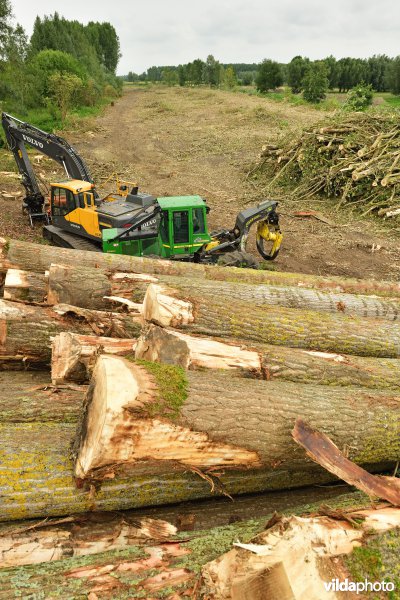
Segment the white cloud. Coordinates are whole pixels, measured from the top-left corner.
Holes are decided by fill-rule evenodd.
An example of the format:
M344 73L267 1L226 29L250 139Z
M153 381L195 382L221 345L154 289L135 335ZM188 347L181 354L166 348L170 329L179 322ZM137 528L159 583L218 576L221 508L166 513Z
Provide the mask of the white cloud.
M139 73L153 65L172 65L190 61L199 57L204 59L210 53L223 62L258 62L266 57L286 62L299 53L314 59L332 54L338 57L349 56L365 57L375 54L385 53L392 56L400 54L398 31L400 3L390 0L337 0L328 2L321 0L233 0L204 0L200 1L188 0L114 0L110 2L95 0L70 0L66 3L59 0L12 0L16 18L30 34L35 17L58 12L63 16L85 23L91 20L112 22L120 38L122 55L118 71L123 74L131 70Z

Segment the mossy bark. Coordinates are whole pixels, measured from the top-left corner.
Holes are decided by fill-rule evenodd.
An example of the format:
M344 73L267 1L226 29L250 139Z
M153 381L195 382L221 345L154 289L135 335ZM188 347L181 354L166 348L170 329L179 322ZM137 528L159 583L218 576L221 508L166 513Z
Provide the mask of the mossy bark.
M259 270L220 267L136 257L86 252L46 246L15 240L3 241L0 256L0 270L4 271L10 266L38 272L44 272L49 269L51 263L65 264L74 266L78 263L93 267L107 269L114 271L123 271L164 275L183 276L202 280L206 279L244 283L290 286L299 286L312 289L329 290L333 292L361 294L372 294L382 296L391 296L400 298L400 285L396 282L392 282L335 277L327 277L304 274Z
M297 286L273 285L262 284L254 285L241 281L240 285L227 281L222 283L215 281L200 282L187 278L161 277L162 286L169 286L178 292L178 297L185 299L193 299L195 305L199 298L209 299L218 298L224 298L227 304L231 305L237 302L248 303L251 307L260 308L278 307L304 310L350 316L368 317L393 321L397 321L400 317L400 300L392 298L387 299L368 295L354 294L325 290L315 290Z
M178 290L161 285L150 284L142 307L145 320L163 326L177 327L188 333L225 338L231 338L319 351L379 357L396 358L400 356L400 325L377 319L365 319L359 316L348 316L340 314L316 313L314 311L272 306L263 307L250 300L236 300L230 303L227 296L207 294L207 289L192 290L184 289L182 285Z
M381 389L400 388L400 359L363 357L306 350L281 346L268 345L229 339L225 342L200 336L191 336L174 329L166 329L150 323L143 329L136 346L136 358L167 364L180 366L186 369L226 369L238 374L274 381L291 381L299 383L313 383L321 385L360 386Z
M400 453L399 397L393 392L380 392L357 388L334 388L259 381L231 377L230 373L208 374L193 372L188 375L189 387L188 396L180 411L181 426L204 432L216 443L233 445L253 451L259 455L262 466L256 469L224 469L220 481L210 476L216 485L216 494L223 494L223 489L232 495L269 490L288 489L331 480L331 476L317 465L309 461L291 438L291 432L296 416L301 415L317 428L326 432L340 448L348 447L350 459L356 459L372 470L388 468L397 460ZM0 521L71 514L95 510L112 510L163 504L213 496L209 483L190 470L190 465L160 461L144 460L134 467L116 467L114 478L78 488L73 476L74 462L71 450L82 411L82 395L67 391L61 402L59 394L35 393L33 403L30 394L19 390L32 388L32 378L28 372L18 376L27 377L26 384L21 378L13 393L3 396L0 430Z

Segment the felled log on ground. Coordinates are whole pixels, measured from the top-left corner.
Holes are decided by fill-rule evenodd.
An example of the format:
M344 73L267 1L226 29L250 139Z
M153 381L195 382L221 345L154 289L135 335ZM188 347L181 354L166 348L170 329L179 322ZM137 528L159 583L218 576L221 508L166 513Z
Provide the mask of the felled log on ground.
M67 305L59 305L52 307L42 307L0 300L0 365L6 368L8 363L15 366L26 367L32 365L46 365L50 363L51 355L51 339L63 331L71 331L82 334L88 334L107 335L117 337L137 337L141 328L140 318L137 316L81 309Z
M11 267L43 273L50 268L51 263L69 265L83 264L89 267L101 268L106 270L188 277L189 278L239 282L244 283L290 286L295 286L312 289L329 290L333 292L361 294L371 294L381 296L392 296L400 299L400 286L399 282L377 281L373 280L338 277L328 277L305 274L260 270L220 267L174 261L135 257L112 254L105 254L51 247L18 240L5 240L0 240L0 271L4 271Z
M25 567L5 567L0 570L0 596L5 598L30 597L33 590L39 589L44 598L57 598L62 593L63 597L102 598L143 598L209 598L215 600L231 599L232 583L241 598L253 591L267 592L270 600L284 600L287 596L275 594L282 591L282 572L292 581L295 594L288 597L295 600L320 600L325 597L323 581L327 582L326 573L342 576L339 552L349 552L360 543L368 531L376 532L389 531L400 523L398 512L380 507L376 510L359 510L355 507L344 514L341 519L324 517L274 517L268 524L265 532L265 520L237 523L221 528L204 530L187 536L183 540L171 538L149 540L146 546L132 538L129 547L86 556L76 556ZM68 549L77 539L88 547L97 542L92 539L93 534L77 522L73 536L65 541ZM121 539L126 534L128 525L121 523ZM357 529L351 525L356 519L363 522ZM108 538L109 548L120 540ZM38 531L36 547L44 540ZM278 552L281 552L281 568L277 567ZM52 532L49 528L49 546L52 542ZM272 589L266 585L272 580L275 585ZM202 567L203 579L199 578L199 567ZM322 595L314 595L321 585ZM81 536L86 532L88 538L84 541ZM310 559L304 566L304 555ZM154 522L153 535L158 533ZM321 574L323 566L330 568ZM251 598L261 597L252 594Z
M137 302L142 302L148 283L156 281L154 277L144 275L125 273L119 273L111 274L102 269L78 265L66 265L52 264L49 269L48 288L48 304L54 304L65 303L86 308L104 310L113 306L112 302L108 297L121 296Z
M323 290L314 290L296 286L256 285L244 283L239 284L227 281L223 283L212 281L203 282L200 287L197 281L188 278L162 277L159 282L162 288L174 290L175 297L191 299L195 305L201 297L208 301L214 298L224 298L226 302L232 304L237 302L248 303L253 307L274 307L293 308L311 310L317 312L340 314L351 316L357 316L396 321L400 316L400 300L392 298L380 298L375 296L359 295Z
M82 479L92 477L101 479L115 473L114 466L119 465L126 471L144 468L146 460L163 470L168 462L205 470L215 468L268 468L273 464L280 464L294 473L298 467L303 468L286 429L294 414L305 411L315 419L324 421L324 427L333 427L342 444L350 445L346 428L340 433L334 414L338 409L337 401L341 403L341 429L347 418L353 421L364 401L373 402L373 413L369 432L365 434L365 420L358 432L352 431L351 444L357 458L364 457L370 442L370 436L379 436L376 419L384 419L388 426L382 436L383 453L376 442L374 453L368 456L367 461L394 459L400 446L400 397L395 393L375 392L372 399L370 390L303 386L280 382L266 386L263 382L232 378L226 373L188 373L188 397L171 405L163 397L174 384L160 378L160 372L168 373L168 368L160 370L131 363L120 357L99 356L93 375L87 406L87 411L79 438L75 474ZM356 393L358 398L357 409L352 409L348 404ZM395 450L386 448L388 437L393 439Z
M143 330L137 342L135 354L136 358L151 361L180 366L186 369L227 369L245 373L271 381L291 381L301 383L315 383L327 385L361 386L379 389L400 387L400 360L388 358L371 358L321 352L232 340L227 343L209 338L189 335L173 329L167 329L149 323Z
M80 383L89 382L97 357L100 353L113 354L122 356L134 354L136 346L136 341L130 338L124 339L93 336L75 334L70 332L62 332L53 339L52 347L51 366L51 377L53 384L59 384L70 381Z
M184 543L157 540L153 540L151 546L138 545L133 538L132 543L124 550L117 549L87 556L79 556L22 567L0 568L0 597L6 599L21 597L26 598L34 598L38 589L41 598L87 598L91 600L102 598L160 598L171 597L171 593L176 592L179 599L181 594L186 591L187 597L195 593L199 586L199 575L196 566L196 562L201 564L201 557L197 555L192 565L181 566L179 562L188 557L191 552ZM113 545L111 539L109 545Z
M175 531L181 537L188 538L183 532L190 532L189 537L195 536L203 530L256 519L263 525L279 505L280 513L302 512L316 509L322 504L332 507L356 506L360 508L370 505L369 498L358 492L354 492L342 484L294 489L289 494L285 491L237 496L233 500L228 497L204 499L200 502L182 502L177 504L120 511L92 512L57 518L15 521L0 523L0 566L14 566L59 560L63 558L84 556L113 549L125 549L134 544L155 544L151 540L171 540Z
M368 534L389 531L400 526L400 509L384 507L380 508L349 512L342 514L338 513L334 519L326 516L310 517L277 517L271 520L271 525L267 525L267 530L258 535L249 543L234 542L231 550L203 567L202 572L205 583L204 592L207 598L214 600L224 600L266 597L270 600L322 600L343 597L343 593L337 592L328 585L336 580L343 581L345 569L337 557L348 555L359 546ZM349 578L354 587L349 592L363 593L364 589Z
M188 333L225 338L232 338L319 351L381 357L395 358L400 356L400 325L378 319L364 319L358 316L348 316L341 314L318 313L317 317L315 311L270 306L260 307L250 300L236 300L230 303L227 296L210 295L203 293L203 289L194 289L184 294L168 287L157 284L149 284L143 304L143 316L145 320L166 327L177 327Z
M42 304L46 302L47 296L47 285L48 275L29 271L24 271L17 269L9 269L6 274L4 285L3 296L5 300L20 301L30 303L37 303Z
M139 367L119 357L102 356L90 388L86 425L82 430L82 392L53 388L28 392L32 387L31 373L20 373L18 389L8 387L7 376L12 381L13 373L2 373L2 398L0 420L0 520L66 515L93 510L112 510L164 504L228 493L232 495L261 491L293 488L333 480L331 475L307 459L291 438L291 429L298 413L330 435L341 449L347 446L350 458L365 465L370 471L392 468L400 452L399 419L399 398L394 392L270 382L230 377L230 373L188 372L186 381L184 372L174 367L151 364ZM74 461L70 448L76 438L78 420L80 424L78 461ZM102 412L103 429L93 419ZM86 478L83 482L75 481L74 468L77 474ZM99 438L93 446L96 427Z
M173 540L178 529L173 525L160 519L142 518L135 519L127 517L123 514L107 513L86 513L88 514L72 517L66 517L49 521L28 522L25 526L23 521L17 527L13 525L0 527L0 568L30 564L37 564L50 561L56 561L68 558L91 555L112 550L125 549L130 545L144 546L150 542L154 544Z

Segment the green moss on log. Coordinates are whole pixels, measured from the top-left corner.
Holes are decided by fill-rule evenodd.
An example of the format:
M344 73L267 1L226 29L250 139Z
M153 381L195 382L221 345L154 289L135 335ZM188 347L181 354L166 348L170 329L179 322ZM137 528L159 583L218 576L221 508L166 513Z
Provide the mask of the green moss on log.
M344 562L350 574L350 580L357 582L362 582L366 579L371 582L390 582L394 584L395 590L387 595L388 600L400 600L400 528L379 535L375 535L368 538L362 546L354 549L351 555L345 557Z
M154 417L167 417L172 420L177 420L180 414L180 410L184 403L188 395L188 381L184 369L174 365L168 365L142 360L136 361L136 363L142 366L151 374L155 381L157 386L157 400L148 405L147 416Z

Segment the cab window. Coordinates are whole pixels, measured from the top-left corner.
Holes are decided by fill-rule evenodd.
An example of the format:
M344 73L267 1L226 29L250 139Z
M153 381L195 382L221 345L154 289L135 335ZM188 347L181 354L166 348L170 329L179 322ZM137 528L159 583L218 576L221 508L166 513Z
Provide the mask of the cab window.
M71 191L64 188L52 188L52 193L53 203L52 201L54 215L63 216L67 214L76 208L76 204L74 195Z
M160 231L163 242L168 243L169 243L169 224L168 211L162 211L161 216Z
M173 214L174 240L175 243L189 243L189 226L188 211L174 211Z
M201 234L205 233L205 227L204 210L201 208L194 208L192 212L193 226L193 233L196 234Z
M89 208L94 206L94 198L93 193L89 192L85 192L84 197L86 206L89 207Z
M81 192L77 194L78 202L79 207L81 208L85 208L84 196L82 192Z

